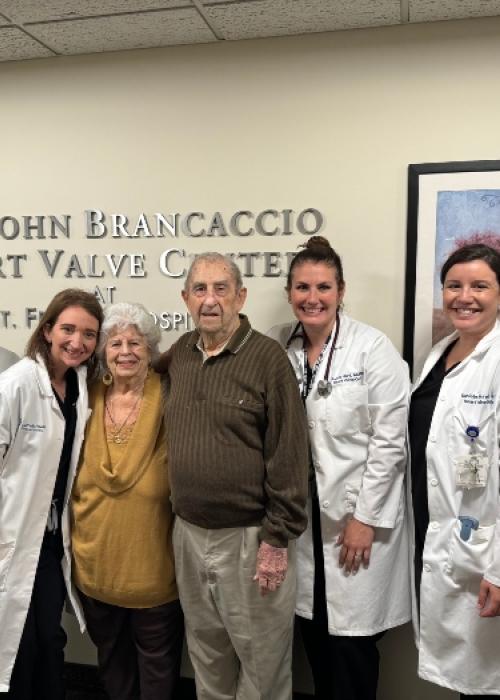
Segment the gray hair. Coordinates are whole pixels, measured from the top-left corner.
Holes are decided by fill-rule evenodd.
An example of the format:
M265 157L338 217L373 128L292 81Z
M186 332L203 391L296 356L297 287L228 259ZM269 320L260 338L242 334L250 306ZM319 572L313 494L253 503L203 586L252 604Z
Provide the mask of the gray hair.
M153 361L159 354L159 345L161 338L161 332L153 317L142 304L136 303L121 302L111 305L106 309L103 323L101 327L99 346L97 352L102 363L105 364L104 349L109 338L117 332L120 332L132 326L145 338Z
M227 265L236 287L236 291L239 291L243 286L243 282L241 272L239 268L230 255L224 255L217 252L206 252L195 256L195 257L189 268L184 287L185 292L189 291L189 287L194 269L198 263L205 262L210 264L217 263L222 263Z

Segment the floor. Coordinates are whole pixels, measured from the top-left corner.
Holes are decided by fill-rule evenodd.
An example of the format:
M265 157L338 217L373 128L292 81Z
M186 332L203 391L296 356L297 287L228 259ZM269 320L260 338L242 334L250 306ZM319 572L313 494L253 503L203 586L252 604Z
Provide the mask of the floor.
M107 700L108 696L104 691L98 677L96 667L77 664L66 664L66 673L67 693L66 700ZM181 679L175 700L196 700L196 694L193 680Z
M87 666L76 664L66 664L67 690L67 700L108 700L108 697L104 691L98 677L96 668L92 666ZM196 694L193 680L187 679L181 679L175 700L196 700ZM294 700L313 700L311 696L294 694Z
M66 697L66 700L108 700L108 696L103 692L96 690L92 691L78 690L68 690ZM175 700L196 700L196 695L188 688L185 692L181 691L176 697Z

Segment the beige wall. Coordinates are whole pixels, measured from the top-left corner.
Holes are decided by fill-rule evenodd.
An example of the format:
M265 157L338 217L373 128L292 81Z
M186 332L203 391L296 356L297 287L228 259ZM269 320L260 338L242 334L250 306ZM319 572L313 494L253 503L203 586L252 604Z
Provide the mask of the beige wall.
M191 253L208 248L222 250L291 250L300 243L301 236L208 239L89 241L82 236L82 210L94 208L136 216L141 212L233 211L317 207L326 215L325 229L344 258L347 283L346 308L355 316L384 330L402 347L407 163L498 158L500 99L496 78L500 57L500 19L390 28L323 35L0 64L1 216L70 213L76 224L70 241L0 241L0 254L29 254L24 279L0 279L0 309L14 309L18 329L0 330L0 343L20 352L28 334L20 315L25 306L44 303L69 280L58 274L52 281L41 270L35 250L60 247L72 253L146 252L150 273L146 280L118 280L117 299L139 299L154 309L181 309L179 282L159 276L156 260L165 247L184 247ZM454 697L415 679L415 657L408 628L389 635L383 643L381 698L386 700ZM250 296L247 309L256 326L262 329L289 316L281 280L258 277L249 281ZM86 658L73 633L70 648L70 659ZM305 671L299 673L298 688L308 686Z
M402 339L407 163L496 157L498 96L494 80L499 50L499 20L491 19L254 41L3 64L0 68L1 200L0 215L72 214L73 226L71 241L0 241L0 255L28 253L24 279L0 279L0 309L14 308L18 329L0 330L1 342L20 352L29 332L23 327L22 309L46 302L54 292L71 282L58 272L52 281L42 270L36 249L62 247L72 253L144 252L147 256L148 280L117 280L117 299L140 298L152 309L181 309L180 282L161 277L156 267L159 255L166 247L179 246L191 252L209 247L224 250L295 250L302 236L206 239L84 240L82 212L87 208L126 213L134 220L140 212L222 211L225 216L243 207L257 212L267 207L300 209L314 205L326 215L326 230L344 257L347 281L347 308L356 316L385 330L399 347ZM280 280L251 279L248 310L257 326L263 329L289 314ZM91 287L95 280L83 280L78 283Z

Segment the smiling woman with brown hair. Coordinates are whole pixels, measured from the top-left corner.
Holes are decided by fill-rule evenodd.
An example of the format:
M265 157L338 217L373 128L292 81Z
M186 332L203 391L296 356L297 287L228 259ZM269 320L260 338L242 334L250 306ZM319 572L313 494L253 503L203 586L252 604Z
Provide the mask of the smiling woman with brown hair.
M441 341L432 349L413 391L410 413L411 485L414 518L415 622L419 644L419 676L461 693L463 697L491 697L500 695L500 553L499 446L500 424L500 325L497 320L500 297L500 252L481 244L473 244L457 249L442 267L443 309L455 328L454 333Z
M403 483L406 463L405 442L409 380L406 366L388 338L378 330L349 317L342 309L346 286L341 258L324 237L312 236L291 263L286 289L289 302L298 321L273 328L270 332L286 349L300 387L308 420L310 443L310 484L308 504L309 527L298 540L297 619L313 674L316 700L376 700L379 665L378 641L386 630L406 622L411 617L404 492Z
M64 649L66 636L61 626L62 610L67 591L83 625L76 598L71 588L68 502L88 413L87 370L91 376L96 365L94 354L102 318L102 310L94 295L78 289L65 289L52 299L28 343L26 357L1 374L0 379L0 691L13 700L62 700L65 696L63 676Z

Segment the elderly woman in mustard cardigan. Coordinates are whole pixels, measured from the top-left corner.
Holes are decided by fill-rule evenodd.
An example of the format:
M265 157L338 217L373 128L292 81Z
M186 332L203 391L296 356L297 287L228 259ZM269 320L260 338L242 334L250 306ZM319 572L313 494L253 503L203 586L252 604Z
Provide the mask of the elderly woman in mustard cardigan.
M183 618L176 589L171 539L172 516L167 468L161 380L151 369L151 362L157 353L160 333L150 314L139 304L118 303L108 309L101 331L100 353L106 372L90 393L89 401L92 411L73 495L73 537L74 579L80 594L90 637L97 647L99 669L110 700L172 700L179 672L183 635Z

